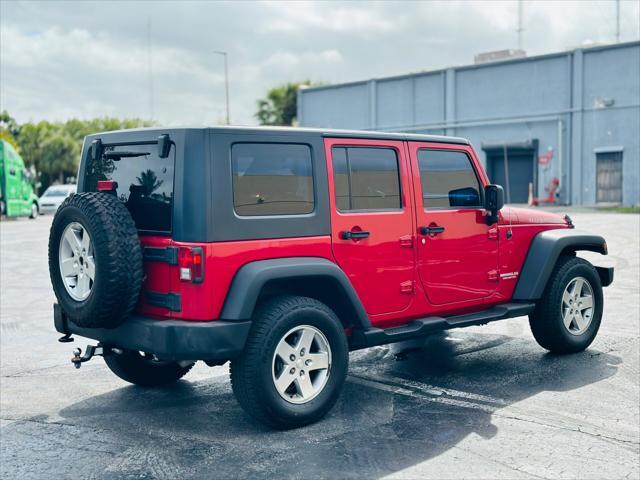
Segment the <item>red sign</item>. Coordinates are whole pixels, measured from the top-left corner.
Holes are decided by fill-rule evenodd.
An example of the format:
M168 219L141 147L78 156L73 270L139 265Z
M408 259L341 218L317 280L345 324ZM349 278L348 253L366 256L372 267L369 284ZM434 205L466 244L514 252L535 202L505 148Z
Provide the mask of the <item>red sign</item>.
M550 163L553 157L553 150L548 150L547 152L541 155L539 155L538 159L538 163L542 165L546 165L546 164Z

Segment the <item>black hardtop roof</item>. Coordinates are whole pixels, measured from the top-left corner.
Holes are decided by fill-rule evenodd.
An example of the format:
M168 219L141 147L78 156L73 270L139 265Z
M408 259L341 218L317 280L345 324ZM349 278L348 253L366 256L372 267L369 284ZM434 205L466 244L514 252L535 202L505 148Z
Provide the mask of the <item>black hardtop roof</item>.
M119 137L117 141L123 141L122 136L127 135L138 137L144 134L169 134L190 131L195 132L199 131L235 135L262 135L270 133L287 136L316 134L326 137L397 140L431 142L468 145L470 143L467 139L458 137L420 134L395 132L385 132L361 130L348 130L313 128L258 126L218 126L214 127L153 127L102 132L89 135L88 138L103 138L107 144L110 137Z

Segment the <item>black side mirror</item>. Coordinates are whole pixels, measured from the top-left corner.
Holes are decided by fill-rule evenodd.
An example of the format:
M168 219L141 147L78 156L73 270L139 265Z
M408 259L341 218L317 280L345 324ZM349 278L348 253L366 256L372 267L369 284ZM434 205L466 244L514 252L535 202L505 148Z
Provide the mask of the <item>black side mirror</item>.
M157 141L158 149L158 156L161 158L168 158L171 146L171 142L170 138L168 134L164 134L159 136Z
M480 206L480 198L479 193L477 189L472 187L466 187L449 191L448 197L450 206L455 207L476 207Z
M492 225L498 221L498 212L504 205L504 191L502 186L493 184L485 186L484 208L490 213L487 217L487 224Z

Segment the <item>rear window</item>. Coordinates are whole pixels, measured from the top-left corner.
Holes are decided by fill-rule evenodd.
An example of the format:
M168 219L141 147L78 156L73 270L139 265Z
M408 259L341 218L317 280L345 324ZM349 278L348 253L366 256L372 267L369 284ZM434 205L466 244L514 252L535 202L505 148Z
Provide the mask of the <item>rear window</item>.
M174 188L175 147L172 146L168 158L159 158L157 144L154 142L149 144L116 146L105 145L101 157L98 161L91 161L87 173L87 191L97 191L97 182L103 180L111 180L116 181L118 186L116 192L119 199L123 201L130 212L138 230L145 231L166 233L171 232L172 224L172 211Z

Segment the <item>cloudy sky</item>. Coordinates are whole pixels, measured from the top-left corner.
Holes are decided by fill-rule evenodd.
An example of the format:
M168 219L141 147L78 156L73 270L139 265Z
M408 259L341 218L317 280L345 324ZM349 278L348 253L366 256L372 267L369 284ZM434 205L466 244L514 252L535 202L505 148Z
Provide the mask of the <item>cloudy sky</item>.
M223 59L212 52L220 49L229 53L232 124L254 124L255 101L277 83L306 79L336 83L472 63L474 53L517 47L517 1L385 2L192 2L58 1L24 2L0 0L0 106L20 121L63 120L73 117L116 116L153 118L161 124L214 124L224 121L224 88ZM615 41L615 2L611 0L571 2L523 0L523 46L529 55L547 53L590 43L609 43ZM637 40L640 36L640 0L621 1L621 41Z

